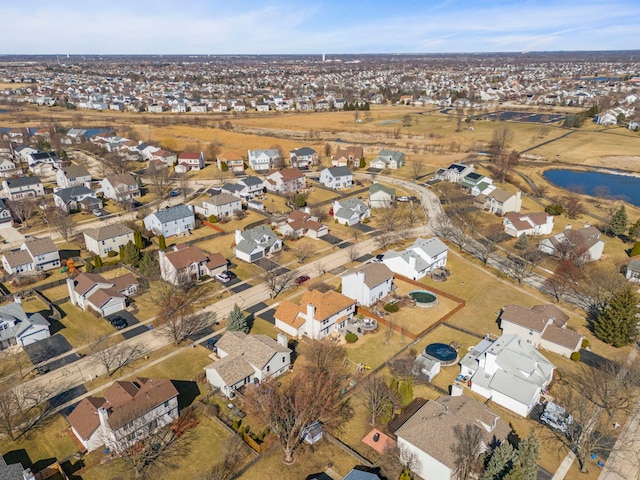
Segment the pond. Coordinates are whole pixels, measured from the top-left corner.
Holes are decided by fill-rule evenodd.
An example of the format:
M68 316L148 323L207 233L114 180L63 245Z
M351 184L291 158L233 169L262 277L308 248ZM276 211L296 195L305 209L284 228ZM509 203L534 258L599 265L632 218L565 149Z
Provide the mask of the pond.
M640 207L640 177L635 177L619 174L596 172L587 172L564 169L555 169L545 171L543 175L545 179L558 186L565 189L597 197L612 198L623 200Z

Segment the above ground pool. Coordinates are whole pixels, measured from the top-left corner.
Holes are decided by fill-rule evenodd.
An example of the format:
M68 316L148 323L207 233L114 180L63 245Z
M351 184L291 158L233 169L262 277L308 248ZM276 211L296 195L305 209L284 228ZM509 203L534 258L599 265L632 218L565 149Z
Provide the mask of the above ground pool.
M435 358L445 364L455 362L458 356L456 349L455 349L449 345L441 343L434 343L427 346L425 350L425 353L430 356Z
M437 299L436 295L428 291L424 290L416 290L409 292L409 296L415 301L417 306L424 307L429 307L434 305L437 303Z

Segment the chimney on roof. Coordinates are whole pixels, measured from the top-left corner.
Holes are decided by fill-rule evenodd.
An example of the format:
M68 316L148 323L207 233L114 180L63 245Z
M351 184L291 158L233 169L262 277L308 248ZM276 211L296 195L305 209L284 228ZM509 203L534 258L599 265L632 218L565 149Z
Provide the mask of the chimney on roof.
M288 348L288 340L286 336L282 333L278 333L277 336L277 343L282 346L286 348Z
M20 295L16 294L12 297L14 298L14 302L20 304L21 304L21 299Z

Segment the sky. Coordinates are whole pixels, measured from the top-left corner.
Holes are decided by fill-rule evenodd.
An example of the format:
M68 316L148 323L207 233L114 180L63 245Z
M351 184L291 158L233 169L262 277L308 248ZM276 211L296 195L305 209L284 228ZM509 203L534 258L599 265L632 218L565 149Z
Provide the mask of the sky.
M519 52L571 50L621 50L640 49L640 1L636 0L421 0L179 0L112 0L95 2L91 0L0 0L0 54L298 54L385 53Z

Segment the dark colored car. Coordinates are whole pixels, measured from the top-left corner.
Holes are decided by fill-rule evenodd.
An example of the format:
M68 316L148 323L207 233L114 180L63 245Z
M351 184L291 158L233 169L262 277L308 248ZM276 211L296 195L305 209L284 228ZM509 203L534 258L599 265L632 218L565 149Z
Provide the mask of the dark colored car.
M226 274L230 279L234 279L237 278L237 275L233 272L231 270L227 270L222 273Z
M119 316L110 320L111 324L118 330L125 328L128 324L126 320Z
M296 278L295 281L296 284L299 285L309 280L310 278L309 276L303 275Z

